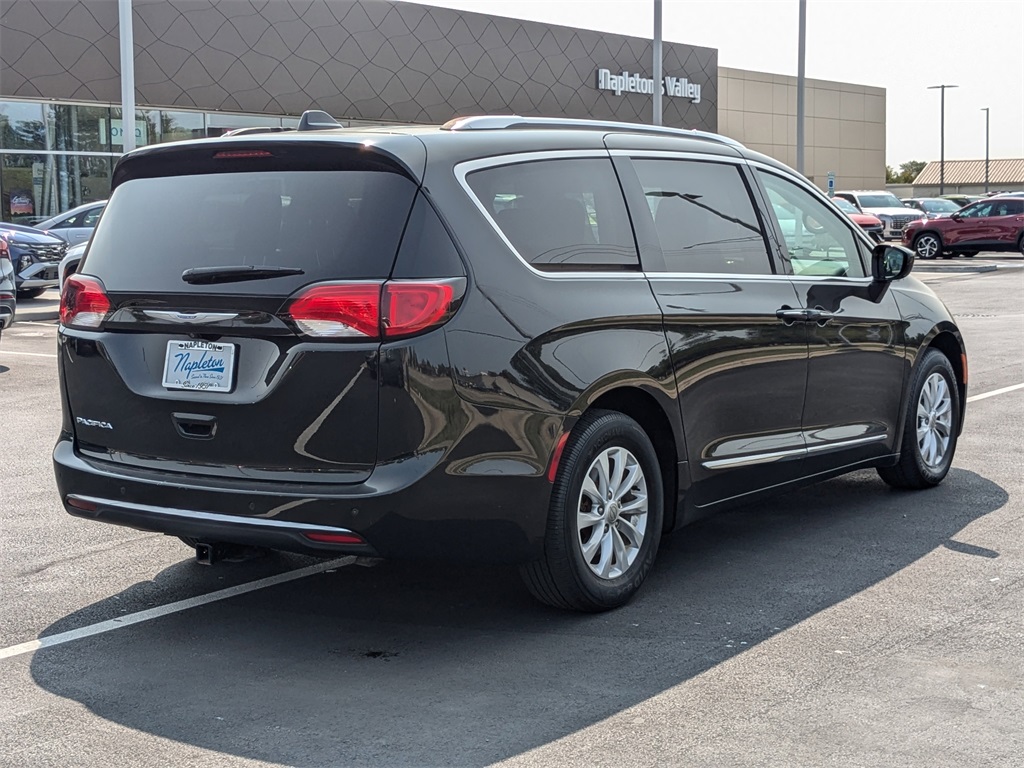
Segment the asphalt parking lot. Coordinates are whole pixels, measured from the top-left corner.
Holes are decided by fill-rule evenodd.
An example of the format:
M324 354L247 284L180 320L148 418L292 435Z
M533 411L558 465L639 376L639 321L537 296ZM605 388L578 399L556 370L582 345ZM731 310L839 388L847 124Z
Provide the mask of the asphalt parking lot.
M971 377L967 421L952 472L943 485L928 492L896 493L867 470L707 520L666 538L653 573L638 598L624 609L593 617L561 613L533 603L512 571L385 563L372 568L277 554L253 561L203 568L176 539L75 520L61 511L48 458L60 421L54 354L53 298L25 307L0 348L0 661L0 765L380 765L991 766L1024 764L1024 267L1021 257L1000 256L924 264L914 273L933 286L957 317L969 347Z

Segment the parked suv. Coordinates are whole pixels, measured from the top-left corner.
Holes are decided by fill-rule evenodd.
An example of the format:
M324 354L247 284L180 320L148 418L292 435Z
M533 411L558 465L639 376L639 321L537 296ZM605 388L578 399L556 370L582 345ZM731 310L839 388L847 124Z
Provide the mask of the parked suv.
M943 198L909 198L907 199L902 199L902 203L908 207L916 209L923 212L928 219L939 218L946 217L960 210L961 206L951 200Z
M181 537L208 563L229 543L319 554L518 563L533 595L557 607L593 611L620 606L636 592L653 565L662 534L722 507L860 468L876 466L883 480L900 488L926 488L946 477L962 424L967 365L961 335L949 313L925 285L908 276L914 255L900 246L876 245L811 184L785 166L718 135L627 124L503 116L459 119L439 128L316 130L331 118L308 112L295 132L210 139L137 149L119 160L108 205L76 273L64 283L59 340L63 425L53 456L61 500L69 514Z
M58 266L67 248L67 243L61 239L47 234L32 227L14 224L0 223L0 239L4 239L15 274L16 291L19 298L31 299L41 295L46 289L58 286Z
M901 239L903 228L910 222L926 216L923 212L906 206L892 194L886 191L871 191L855 190L849 191L835 192L835 197L845 199L854 204L861 212L875 216L881 220L884 226L883 235L884 240L897 240Z
M1024 255L1024 196L1015 198L1007 197L995 197L973 203L954 213L950 217L914 222L907 227L903 235L904 244L914 249L920 258L931 259L940 256L950 258L954 255L974 256L981 251L1015 251Z

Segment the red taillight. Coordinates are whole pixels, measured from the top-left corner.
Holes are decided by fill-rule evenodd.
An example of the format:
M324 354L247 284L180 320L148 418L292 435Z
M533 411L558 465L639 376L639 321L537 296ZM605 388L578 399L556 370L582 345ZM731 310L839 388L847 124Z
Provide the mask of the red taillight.
M329 284L314 286L303 293L291 303L287 313L303 333L311 336L331 338L356 338L379 339L381 285L377 283L355 283L351 284Z
M389 282L384 285L384 301L386 309L383 319L384 336L389 337L411 335L431 327L445 320L451 309L454 293L453 286L448 283L418 282Z
M376 340L412 335L440 325L449 318L453 310L455 288L452 281L390 281L382 283L321 284L307 289L291 302L285 313L305 335L326 338L346 338Z
M74 274L66 279L62 289L60 307L60 323L67 327L90 328L98 328L110 313L112 306L101 283L96 279Z
M329 533L309 532L302 534L309 540L321 543L336 544L356 544L361 545L366 543L359 535L349 533Z
M9 246L4 238L0 235L0 259L5 259L10 260Z

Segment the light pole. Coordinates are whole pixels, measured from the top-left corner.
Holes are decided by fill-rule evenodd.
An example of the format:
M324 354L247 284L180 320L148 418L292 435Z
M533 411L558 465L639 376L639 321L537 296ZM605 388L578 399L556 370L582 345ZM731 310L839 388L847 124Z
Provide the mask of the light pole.
M120 68L122 115L122 130L123 152L128 153L136 148L135 131L135 87L132 0L118 0L119 16Z
M985 193L989 194L989 114L990 108L987 107L980 110L986 112L985 145Z
M806 0L799 0L798 45L797 105L796 144L796 169L800 174L804 174L804 146L805 142L804 125L805 101L805 62L806 40Z
M662 0L654 0L654 26L653 49L653 100L652 123L657 126L662 125L662 88L663 84L662 69Z
M939 192L940 196L944 194L944 96L946 88L955 88L959 86L944 84L935 86L928 87L928 89L939 89L941 93L940 106L940 188Z

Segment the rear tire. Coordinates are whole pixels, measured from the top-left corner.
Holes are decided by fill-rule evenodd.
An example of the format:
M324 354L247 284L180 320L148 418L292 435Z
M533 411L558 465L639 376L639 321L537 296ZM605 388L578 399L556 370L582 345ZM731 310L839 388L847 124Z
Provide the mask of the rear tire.
M40 296L45 292L46 288L34 288L17 291L17 298L26 300L38 298Z
M958 254L959 255L968 258L972 258L978 254L978 251L965 251Z
M942 254L942 242L940 236L930 232L926 232L917 236L914 241L914 249L918 258L925 259L932 259L936 258Z
M1019 253L1024 257L1024 233L1023 231L1018 239L1017 245Z
M947 357L935 348L925 352L914 376L909 393L898 464L890 467L879 467L877 471L883 481L895 488L908 489L923 489L938 485L948 473L956 448L961 410L960 396L953 368Z
M554 607L587 612L605 611L625 604L636 594L652 566L657 553L663 526L663 487L659 462L651 440L636 421L616 411L595 410L585 413L568 438L552 491L542 559L521 567L521 574L528 589L538 600Z

